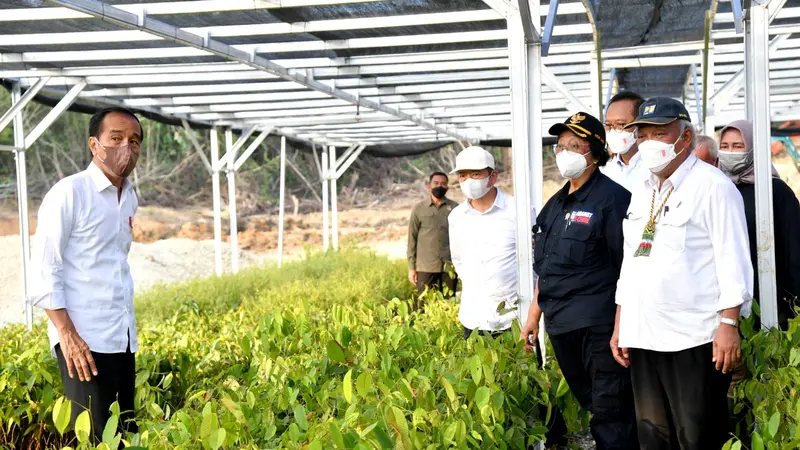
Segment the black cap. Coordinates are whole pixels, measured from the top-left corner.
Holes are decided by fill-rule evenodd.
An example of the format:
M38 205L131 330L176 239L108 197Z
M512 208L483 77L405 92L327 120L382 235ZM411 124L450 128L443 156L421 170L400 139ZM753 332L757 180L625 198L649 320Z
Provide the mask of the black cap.
M549 134L553 136L558 136L565 131L569 131L580 137L588 140L592 146L599 146L604 148L606 143L606 137L604 125L595 117L585 112L578 112L570 117L563 123L554 124L549 130Z
M626 125L626 128L642 124L649 125L666 125L678 120L686 120L691 121L689 114L684 105L680 102L674 99L667 97L654 97L647 100L640 106L638 115L635 121Z

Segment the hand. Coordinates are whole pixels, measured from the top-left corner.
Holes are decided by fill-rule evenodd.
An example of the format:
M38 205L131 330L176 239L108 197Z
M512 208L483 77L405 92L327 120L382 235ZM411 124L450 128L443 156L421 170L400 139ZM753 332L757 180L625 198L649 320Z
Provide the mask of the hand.
M91 380L92 375L97 376L98 374L96 366L89 347L85 342L78 334L74 327L70 327L62 331L59 331L59 339L60 347L65 359L69 377L73 379L76 371L79 378L82 382L87 382Z
M534 339L538 339L538 331L539 323L537 320L534 324L526 324L522 329L520 335L520 340L523 340L525 344L523 349L528 352L533 352L536 344L531 344L528 337L533 336Z
M619 331L616 327L610 341L610 345L613 357L619 364L626 368L630 368L629 350L626 348L619 348Z
M715 335L713 343L713 357L712 361L715 363L716 369L726 373L733 370L741 358L739 333L737 328L727 324L721 323Z
M411 269L408 273L408 278L411 284L416 285L418 280L418 275L416 270Z

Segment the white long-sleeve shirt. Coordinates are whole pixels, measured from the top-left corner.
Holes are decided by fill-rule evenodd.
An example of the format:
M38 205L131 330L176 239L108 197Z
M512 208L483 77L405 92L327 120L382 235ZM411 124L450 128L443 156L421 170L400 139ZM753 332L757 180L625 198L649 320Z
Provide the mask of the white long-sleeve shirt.
M455 208L448 218L451 256L456 271L462 282L462 290L459 314L459 319L463 326L469 329L496 331L510 328L516 314L512 311L502 315L497 313L498 305L505 301L505 308L516 310L517 293L518 287L516 249L516 207L513 197L506 195L498 189L494 204L486 211L482 213L476 210L466 201Z
M654 175L644 179L632 188L632 197L627 217L623 222L624 256L615 302L621 306L619 347L671 352L692 348L712 341L720 322L720 311L741 305L741 316L749 315L752 301L753 275L743 201L734 184L715 167L700 163L692 153L662 186L656 195L655 210L662 203L670 187L674 189L664 209L657 219L650 257L633 257L642 239L642 234L650 213L653 191L658 188L658 180Z
M123 353L130 346L131 353L138 350L133 303L133 283L127 258L131 246L133 219L138 206L138 201L130 183L126 180L119 199L117 189L96 165L91 164L86 170L59 181L46 195L39 209L37 226L32 251L32 270L29 276L30 291L26 300L29 304L48 310L66 309L78 333L92 351L100 353ZM59 341L58 333L51 321L48 330L51 350Z
M636 183L649 175L649 171L640 165L641 157L638 151L630 160L628 164L624 163L619 155L614 155L604 166L600 167L600 171L618 184L630 191L632 190L632 185Z

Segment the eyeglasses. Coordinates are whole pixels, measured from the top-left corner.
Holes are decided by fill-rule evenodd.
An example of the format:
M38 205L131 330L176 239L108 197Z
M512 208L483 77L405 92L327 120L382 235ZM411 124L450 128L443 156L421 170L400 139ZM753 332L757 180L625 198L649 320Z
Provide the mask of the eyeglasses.
M624 122L619 122L612 124L607 122L607 123L603 124L606 131L610 131L612 130L620 132L625 130L625 126L628 124Z
M585 146L577 143L573 143L571 144L556 144L554 147L554 153L557 154L563 150L567 150L572 152L582 154L586 153L581 151Z

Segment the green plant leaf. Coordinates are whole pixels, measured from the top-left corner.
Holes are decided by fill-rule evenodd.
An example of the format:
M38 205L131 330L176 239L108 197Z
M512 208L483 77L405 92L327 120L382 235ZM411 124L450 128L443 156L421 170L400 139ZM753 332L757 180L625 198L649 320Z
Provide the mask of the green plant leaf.
M475 402L479 409L483 408L484 406L488 405L490 398L491 394L489 388L485 386L482 386L477 389L475 393Z
M382 427L378 426L372 431L382 448L387 449L394 449L394 444L391 438Z
M395 431L398 435L398 438L395 444L395 450L412 450L412 446L409 434L408 424L405 416L402 410L394 406L389 408L387 417L389 424L393 426Z
M565 378L561 378L561 379L558 386L556 394L557 397L561 397L563 396L569 391L569 387L567 382L566 382Z
M369 372L362 372L357 379L356 384L357 392L362 398L366 398L369 394L372 389L373 382L372 377Z
M61 397L55 401L53 412L53 421L59 433L63 435L64 432L69 424L71 415L71 409L72 403L64 397Z
M476 385L480 384L482 376L482 363L480 358L478 355L474 355L470 360L469 365L470 363L470 369L472 378Z
M78 415L75 424L75 432L79 442L83 443L88 442L91 434L91 419L89 411L87 409Z
M322 445L319 441L315 440L311 442L308 447L308 450L323 450L323 446Z
M347 402L351 404L353 403L352 386L352 369L345 374L343 381L343 394Z
M306 410L304 406L299 404L295 406L293 411L294 413L295 420L300 428L307 431L309 426L306 417Z
M112 415L107 421L105 425L102 437L103 438L103 442L113 447L116 443L115 437L118 431L119 417L116 415Z
M780 421L781 416L779 412L775 412L770 418L768 424L768 429L770 436L774 438L778 432Z
M344 439L339 427L335 422L330 422L329 428L331 435L331 439L337 448L346 448L345 446Z
M164 389L168 389L173 379L173 375L174 374L170 373L165 376L165 377L162 382L162 388Z
M441 379L441 382L445 389L448 398L452 403L456 398L455 393L453 388L451 384L444 375Z
M218 450L224 443L226 436L226 430L223 428L218 428L213 430L210 435L208 439L208 443L212 450Z
M327 355L330 360L338 362L342 364L346 364L345 356L344 351L341 345L334 340L330 340L327 345Z
M752 450L764 450L764 445L762 437L758 433L754 433L752 436Z
M731 450L732 445L733 443L733 439L729 439L722 448L721 450Z

